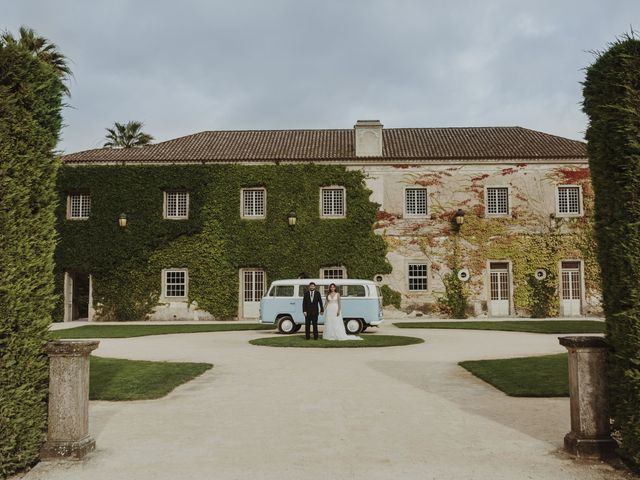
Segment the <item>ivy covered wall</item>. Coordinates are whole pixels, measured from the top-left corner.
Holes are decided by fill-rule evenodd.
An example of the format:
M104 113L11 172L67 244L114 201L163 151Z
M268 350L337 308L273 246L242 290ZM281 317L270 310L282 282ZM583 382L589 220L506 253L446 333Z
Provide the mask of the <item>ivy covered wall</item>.
M402 292L402 304L405 311L417 310L461 317L460 300L449 298L451 291L468 300L467 314L480 313L472 308L475 302L486 313L488 296L487 261L511 261L512 314L538 317L559 315L560 297L559 267L562 260L581 260L584 285L583 313L596 314L600 312L600 274L595 252L595 241L593 235L593 198L589 168L583 164L522 164L454 165L429 166L396 165L383 169L378 167L367 172L371 176L383 177L385 186L382 209L378 212L375 231L385 238L394 272L384 279L393 289ZM558 185L580 186L582 211L580 216L562 218L556 215L556 189ZM407 292L404 264L410 259L427 261L430 267L429 288L426 292ZM510 216L490 218L485 215L485 190L487 186L509 187ZM426 187L428 191L428 215L423 218L411 218L404 213L404 188ZM469 280L462 288L452 288L450 274L462 268L469 269ZM458 208L464 211L464 223L458 231L451 221ZM543 280L534 279L536 269L545 269L548 276Z
M161 269L166 268L187 268L189 272L189 300L219 319L231 319L238 313L239 268L262 268L266 273L267 281L296 277L301 273L316 277L322 266L345 266L349 277L370 279L376 274L390 272L391 268L385 258L386 248L384 241L372 231L378 205L369 201L370 192L365 186L363 174L343 167L308 164L250 166L234 165L66 166L61 169L58 182L60 205L58 212L58 228L60 239L56 254L58 290L62 293L64 271L81 271L92 275L93 301L99 320L143 320L158 302L161 288ZM320 187L338 185L346 188L346 218L338 219L319 218ZM266 187L266 220L249 220L240 218L241 188ZM177 189L190 191L189 220L163 220L163 191ZM66 196L74 192L91 194L91 214L89 220L66 220ZM288 227L287 214L294 209L298 220L294 228ZM117 220L121 212L128 216L127 228L119 228ZM63 319L62 294L55 318Z

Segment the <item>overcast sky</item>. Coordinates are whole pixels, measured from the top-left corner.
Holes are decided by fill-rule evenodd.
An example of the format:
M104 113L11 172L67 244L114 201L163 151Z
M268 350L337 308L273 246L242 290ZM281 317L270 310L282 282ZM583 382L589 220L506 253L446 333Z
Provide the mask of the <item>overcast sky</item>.
M582 140L587 121L580 109L583 70L594 58L590 51L602 49L633 26L640 31L640 0L454 0L442 1L393 0L315 1L305 0L147 1L137 0L0 0L0 29L15 32L25 24L58 45L69 59L74 76L69 85L71 92L60 149L69 152L102 146L105 129L116 121L141 120L157 142L205 130L333 128L351 128L357 119L380 119L386 127L503 126L516 125Z

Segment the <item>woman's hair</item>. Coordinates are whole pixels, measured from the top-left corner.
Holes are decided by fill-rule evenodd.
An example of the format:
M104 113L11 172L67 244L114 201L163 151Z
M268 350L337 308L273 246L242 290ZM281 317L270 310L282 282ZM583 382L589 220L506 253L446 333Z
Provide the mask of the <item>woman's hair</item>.
M338 293L338 291L337 287L335 283L331 283L328 287L327 293L326 295L327 299L328 297L331 292L331 287L333 286L335 288L335 292Z

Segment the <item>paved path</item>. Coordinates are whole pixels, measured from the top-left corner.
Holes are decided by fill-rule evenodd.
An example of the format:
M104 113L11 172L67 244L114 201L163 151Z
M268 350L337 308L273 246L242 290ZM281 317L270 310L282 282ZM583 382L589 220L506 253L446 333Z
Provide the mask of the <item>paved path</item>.
M388 324L377 332L424 337L424 344L403 347L359 349L281 349L248 345L248 339L274 334L270 332L235 332L188 334L102 340L97 355L137 359L214 362L215 368L159 400L131 402L91 402L91 430L98 448L87 460L76 463L42 463L24 477L28 480L213 479L505 479L621 479L627 477L604 464L575 462L561 452L563 435L569 430L569 399L526 399L509 397L478 380L456 365L459 360L508 357L564 352L555 336L504 332L436 330L400 330Z

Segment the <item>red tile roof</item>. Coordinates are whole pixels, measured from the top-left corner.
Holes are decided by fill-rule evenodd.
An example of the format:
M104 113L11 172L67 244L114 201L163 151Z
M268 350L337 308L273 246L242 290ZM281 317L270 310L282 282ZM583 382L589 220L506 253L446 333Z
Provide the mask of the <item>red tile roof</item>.
M337 129L333 130L264 130L242 131L207 131L147 146L123 149L97 149L78 152L63 156L64 164L126 162L139 163L220 162L325 161L356 162L364 157L355 157L354 129ZM445 160L503 160L586 159L586 143L519 127L471 127L467 128L397 128L383 129L383 155L368 160L416 161Z

